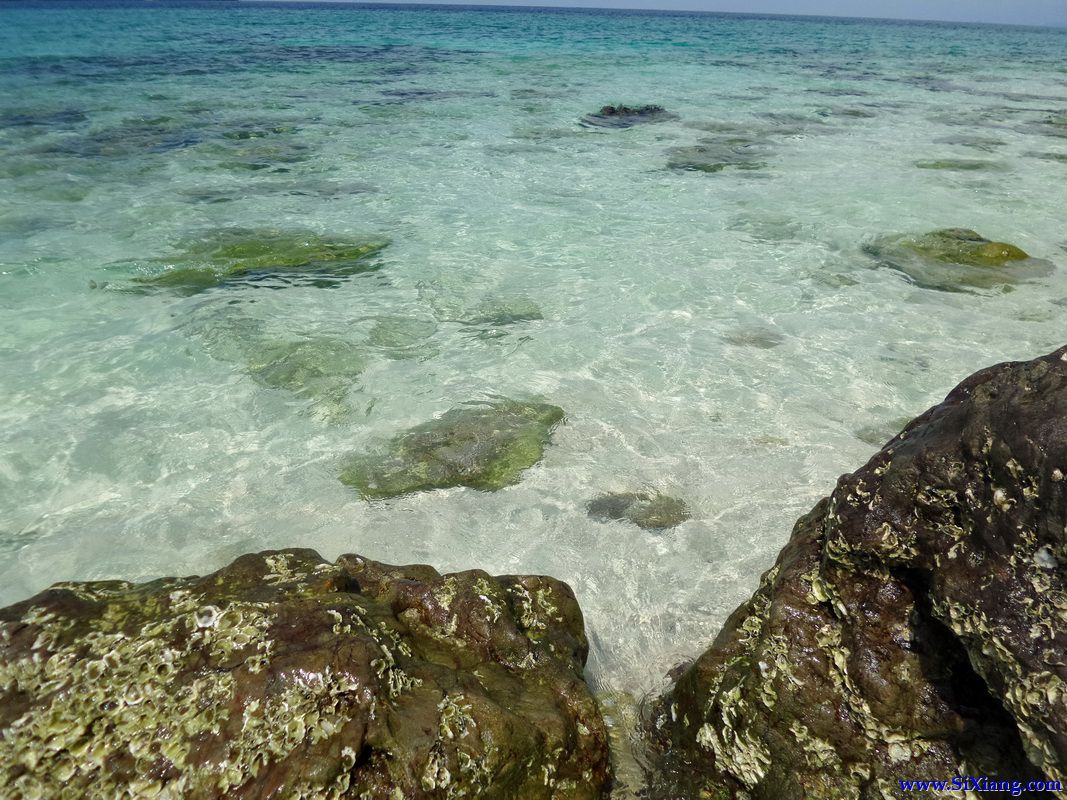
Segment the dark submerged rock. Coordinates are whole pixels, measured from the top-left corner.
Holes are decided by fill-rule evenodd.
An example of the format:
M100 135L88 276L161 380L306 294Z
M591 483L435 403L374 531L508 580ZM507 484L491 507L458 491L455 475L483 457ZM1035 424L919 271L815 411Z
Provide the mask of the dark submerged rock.
M588 503L587 512L591 518L602 521L627 521L647 530L661 530L675 527L690 519L691 514L685 502L680 499L658 493L640 492L625 492L600 495Z
M594 127L624 129L640 124L661 122L678 119L677 115L668 112L662 107L657 105L631 106L620 105L616 106L606 105L594 114L589 114L582 118L581 124L585 127Z
M773 147L769 140L745 135L725 135L715 138L706 138L696 145L671 148L668 152L668 168L676 170L716 173L729 169L746 170L759 170L767 167L767 158L773 154Z
M383 453L354 458L339 476L342 482L355 488L367 499L386 498L432 489L465 486L486 491L494 491L518 482L523 471L537 463L550 439L552 430L565 416L563 410L550 404L502 399L491 402L473 403L451 409L435 420L419 425L395 437Z
M1004 290L1023 281L1048 275L1052 266L1046 261L1032 258L1018 247L1007 243L992 241L969 229L952 228L938 230L919 236L885 236L868 243L862 249L883 265L903 273L914 283L924 288L953 292L996 289Z
M1067 347L1034 361L996 365L967 378L940 404L914 420L861 469L840 479L833 493L797 522L790 540L752 598L732 614L711 648L683 671L659 707L652 728L661 745L654 797L747 797L753 800L858 799L901 797L898 780L920 776L982 775L1010 780L1067 779L1067 674L1065 670L1067 599Z
M963 171L972 172L978 171L991 172L1002 171L1006 168L1002 163L993 161L978 159L932 159L916 161L915 166L920 169L931 170Z
M588 649L579 608L569 587L553 578L529 576L492 577L480 570L441 575L429 566L394 567L347 554L331 565L309 549L248 554L212 575L135 584L119 581L59 584L26 601L0 611L0 780L12 797L139 797L498 798L502 800L593 800L604 796L610 780L605 726L582 675Z

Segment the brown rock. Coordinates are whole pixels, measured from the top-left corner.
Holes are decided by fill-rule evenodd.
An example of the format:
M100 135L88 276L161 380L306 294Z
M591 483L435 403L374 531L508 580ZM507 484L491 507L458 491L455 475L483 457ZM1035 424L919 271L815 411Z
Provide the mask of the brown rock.
M568 586L547 577L492 577L478 570L443 576L428 566L392 567L348 554L332 565L308 549L249 554L210 576L134 584L117 581L61 584L0 612L0 783L12 797L89 797L152 796L182 798L519 798L592 800L603 796L610 781L605 726L581 675L587 649L580 610Z
M1066 348L1034 361L996 365L969 377L939 405L914 420L859 471L841 479L834 492L797 523L790 541L752 599L733 614L711 648L679 675L675 687L661 702L653 726L661 746L654 797L747 797L757 800L904 797L899 780L971 775L1012 780L1067 779L1067 457L1067 352Z

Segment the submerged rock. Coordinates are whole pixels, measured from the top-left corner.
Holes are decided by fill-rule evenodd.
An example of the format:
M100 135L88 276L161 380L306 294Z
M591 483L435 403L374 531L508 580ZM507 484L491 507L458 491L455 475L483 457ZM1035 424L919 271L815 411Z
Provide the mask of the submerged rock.
M895 236L883 237L865 245L864 250L883 264L904 274L920 287L949 291L1000 288L1028 279L1045 276L1051 272L1051 266L1047 262L1032 258L1018 247L1007 243L991 241L970 229L953 228L939 230L920 236Z
M767 167L767 159L772 152L772 147L768 141L747 136L724 136L714 139L709 138L696 145L672 148L668 152L668 169L717 173L729 168L743 170L759 170Z
M606 105L601 108L599 112L583 117L581 123L584 127L594 127L624 129L640 124L661 122L678 119L677 115L668 112L662 107L657 105L631 106L620 105L616 106Z
M349 415L348 395L370 361L364 349L344 339L334 336L309 334L296 338L290 333L271 331L260 319L226 309L221 315L215 308L206 307L206 317L195 316L184 327L202 340L207 353L214 359L236 365L261 386L288 391L303 399L311 401L307 412L327 421L335 421Z
M491 492L518 482L522 472L539 461L553 429L564 417L564 410L549 404L502 399L493 402L473 403L447 411L439 418L417 426L395 437L384 453L354 458L339 477L343 483L354 487L367 499L392 497L424 490L464 486Z
M650 796L678 798L745 796L754 800L871 800L900 796L899 780L925 776L979 775L1008 780L1067 779L1067 683L1063 665L1067 639L1063 624L1067 600L1067 467L1067 347L1035 361L997 365L969 377L940 404L914 420L861 469L841 479L833 493L797 522L790 540L752 598L733 614L709 650L679 674L673 690L662 700L652 728L660 740L657 784Z
M303 230L226 228L211 232L202 238L186 242L184 248L175 257L158 259L153 263L165 265L166 270L156 275L134 278L133 283L141 290L171 290L184 294L192 294L238 280L245 282L272 277L297 277L313 284L336 285L336 279L376 270L380 264L372 258L388 246L388 240L371 238L356 239L326 236Z
M529 321L540 321L544 319L543 312L538 304L526 297L516 297L512 298L498 298L486 299L477 307L466 321L468 325L479 326L502 327Z
M529 576L492 577L480 570L441 575L429 566L393 567L348 554L331 564L309 549L248 554L213 575L136 584L119 581L61 584L0 612L0 779L12 797L139 797L498 798L502 800L594 800L605 796L610 780L606 729L582 674L588 649L580 610L569 587L553 578Z
M997 267L1004 266L1010 262L1024 260L1030 258L1025 252L1011 244L990 241L970 229L953 228L935 231L915 239L906 239L901 241L902 246L923 256L942 262L976 266Z
M762 349L772 349L782 344L785 340L784 334L772 328L761 326L748 326L733 330L723 336L723 340L732 345Z
M691 514L685 502L680 499L658 493L638 492L625 492L600 495L588 503L587 512L591 518L602 521L627 521L647 530L660 530L675 527L690 519Z
M272 388L285 389L303 397L340 402L358 377L366 369L366 360L361 351L348 341L324 337L318 337L266 345L249 352L247 371L259 384Z
M429 341L437 329L436 323L431 320L408 316L387 316L379 317L369 332L367 343L388 358L396 360L419 359L433 356L438 352Z
M977 159L936 159L934 160L922 160L915 162L915 166L921 169L932 170L967 171L1002 171L1006 168L999 162Z

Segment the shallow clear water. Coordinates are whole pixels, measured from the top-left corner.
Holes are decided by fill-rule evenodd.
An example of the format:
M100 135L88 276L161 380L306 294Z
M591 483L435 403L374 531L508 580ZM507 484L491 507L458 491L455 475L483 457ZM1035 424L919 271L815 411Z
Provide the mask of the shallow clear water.
M979 366L1036 355L1062 344L1067 288L1067 123L1067 61L1067 31L665 14L234 5L4 6L0 26L0 604L16 601L57 580L205 573L250 550L297 545L441 568L553 574L574 586L587 619L593 684L639 694L658 685L666 669L701 650L774 559L795 519L901 426ZM336 479L346 456L461 403L497 395L544 398L568 412L543 460L517 485L493 494L458 488L367 504ZM115 291L193 238L229 226L307 228L328 236L388 236L380 271L332 287L233 285L188 297ZM952 226L971 227L1054 263L1052 274L1007 292L951 293L919 288L862 252L873 237ZM319 335L350 343L366 365L337 407L257 383L234 353L251 344ZM665 533L588 519L584 505L598 493L649 487L686 499L695 518ZM709 173L666 168L678 149L726 135L753 138L757 167ZM614 131L580 126L581 116L614 102L662 104L679 119ZM541 317L502 325L474 321L499 304L540 309ZM917 161L980 161L979 169L919 169Z

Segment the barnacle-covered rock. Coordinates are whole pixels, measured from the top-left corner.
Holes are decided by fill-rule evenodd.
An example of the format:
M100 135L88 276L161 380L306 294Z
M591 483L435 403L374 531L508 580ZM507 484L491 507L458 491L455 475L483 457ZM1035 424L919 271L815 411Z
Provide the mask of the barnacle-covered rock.
M799 800L803 798L877 799L904 797L898 781L920 777L984 776L1006 780L1067 780L1067 380L1066 348L1034 361L1002 364L976 373L951 392L943 402L911 422L859 471L840 479L834 492L797 523L790 541L751 599L734 613L710 649L677 675L676 685L660 704L652 727L662 746L655 797L746 797L755 800Z
M583 800L603 797L609 778L606 730L582 675L587 647L580 610L568 586L547 577L492 577L480 571L441 575L429 566L392 567L348 554L332 564L307 549L248 554L212 575L135 584L117 581L61 584L0 612L0 783L10 797L325 798L473 798Z
M419 425L394 437L381 452L354 456L341 473L340 481L357 489L367 499L394 497L414 492L442 488L465 486L486 491L495 491L519 481L523 471L537 463L550 439L552 430L564 417L563 409L546 403L519 401L503 398L489 402L469 403L446 412L438 418Z

